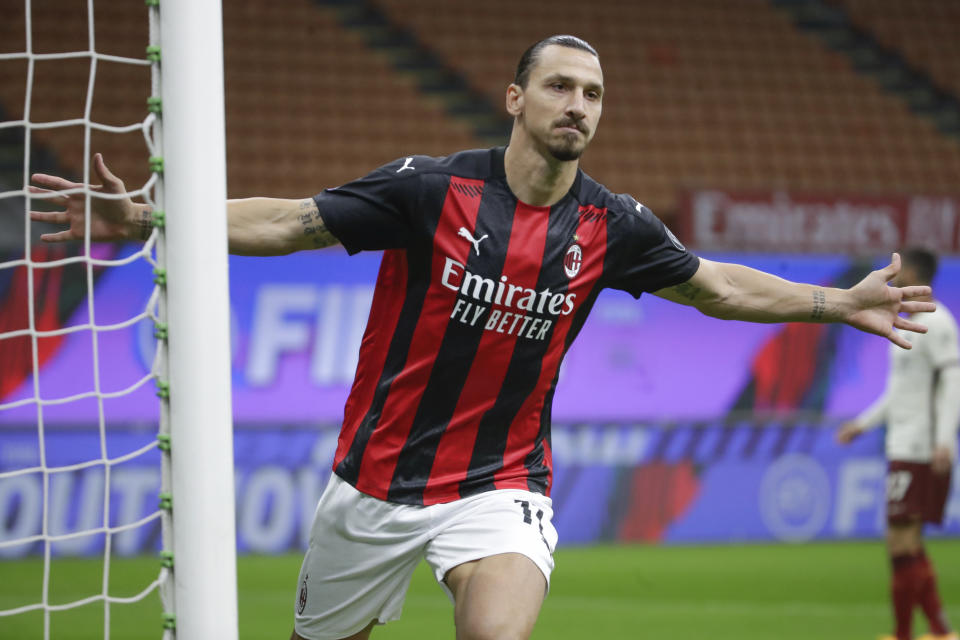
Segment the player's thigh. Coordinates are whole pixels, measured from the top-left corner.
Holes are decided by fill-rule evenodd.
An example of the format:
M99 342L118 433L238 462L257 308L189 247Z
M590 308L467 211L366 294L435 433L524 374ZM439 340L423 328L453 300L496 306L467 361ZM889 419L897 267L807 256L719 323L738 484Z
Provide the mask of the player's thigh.
M457 640L524 640L530 636L545 596L547 584L543 573L537 565L526 556L516 553L505 553L462 564L448 571L445 582L454 596Z
M522 490L496 490L470 497L441 507L436 514L435 535L426 548L426 558L439 582L454 602L459 639L526 638L532 629L548 586L554 564L552 555L558 536L552 524L552 503L548 497Z

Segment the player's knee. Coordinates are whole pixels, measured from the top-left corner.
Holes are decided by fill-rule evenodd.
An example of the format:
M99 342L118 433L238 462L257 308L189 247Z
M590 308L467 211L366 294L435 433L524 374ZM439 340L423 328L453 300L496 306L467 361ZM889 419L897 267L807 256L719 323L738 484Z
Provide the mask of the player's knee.
M529 636L516 630L507 629L503 629L490 625L485 626L469 627L462 632L458 628L456 638L459 640L526 640Z
M524 624L495 615L487 616L474 616L458 622L456 632L456 640L527 640L531 630L526 628Z
M887 547L890 554L894 556L899 555L916 553L922 549L922 526L919 522L909 521L903 522L889 522L886 537Z

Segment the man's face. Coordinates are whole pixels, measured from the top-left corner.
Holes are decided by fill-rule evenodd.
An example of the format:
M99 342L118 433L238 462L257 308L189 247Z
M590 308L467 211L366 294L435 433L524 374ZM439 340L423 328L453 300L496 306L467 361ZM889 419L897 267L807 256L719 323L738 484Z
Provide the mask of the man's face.
M558 160L565 161L576 160L584 151L595 133L602 110L603 80L602 72L598 59L587 51L551 44L543 49L531 69L526 88L519 90L519 94L512 99L508 93L508 107L513 115L520 115L520 125L525 128L536 145Z

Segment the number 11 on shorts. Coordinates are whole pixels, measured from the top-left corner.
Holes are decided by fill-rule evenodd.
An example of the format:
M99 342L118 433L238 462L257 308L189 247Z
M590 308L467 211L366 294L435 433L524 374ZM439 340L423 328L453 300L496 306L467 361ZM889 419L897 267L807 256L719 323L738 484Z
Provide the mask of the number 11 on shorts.
M533 524L532 516L533 516L530 504L530 501L515 499L514 502L520 505L522 510L524 523L529 524ZM544 514L542 509L538 509L536 515L538 521L541 538L549 551L549 545L544 535L542 518Z

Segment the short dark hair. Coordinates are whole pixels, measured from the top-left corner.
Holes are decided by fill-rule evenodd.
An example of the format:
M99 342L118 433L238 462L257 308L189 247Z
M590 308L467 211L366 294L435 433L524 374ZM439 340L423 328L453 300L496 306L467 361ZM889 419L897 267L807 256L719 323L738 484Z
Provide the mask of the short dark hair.
M553 35L532 45L522 54L517 67L514 83L525 88L528 81L531 69L538 59L542 50L548 46L555 45L583 50L590 53L599 59L597 51L589 43L578 37L570 35Z
M905 249L902 253L903 264L910 266L921 280L923 284L930 284L933 280L936 274L938 267L938 257L934 252L928 249L920 247L913 247Z

